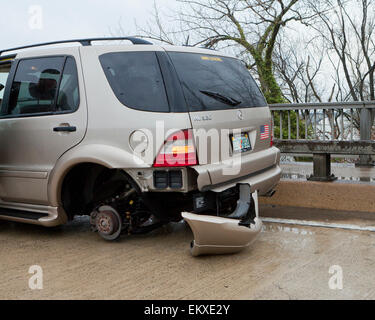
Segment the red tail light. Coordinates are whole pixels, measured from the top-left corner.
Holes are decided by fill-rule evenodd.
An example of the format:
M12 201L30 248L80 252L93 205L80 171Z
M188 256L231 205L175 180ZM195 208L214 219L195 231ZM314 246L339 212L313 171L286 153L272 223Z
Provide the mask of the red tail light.
M198 164L197 156L195 147L194 143L192 130L188 129L181 131L177 132L168 137L162 149L157 156L154 163L153 167L178 167L193 166Z
M273 147L273 137L274 139L273 134L273 125L271 121L271 124L270 129L271 127L270 134L271 139L270 142L270 147Z

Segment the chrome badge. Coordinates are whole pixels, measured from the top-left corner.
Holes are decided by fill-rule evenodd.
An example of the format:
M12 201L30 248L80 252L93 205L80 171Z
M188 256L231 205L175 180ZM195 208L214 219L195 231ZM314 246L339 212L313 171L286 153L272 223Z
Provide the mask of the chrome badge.
M240 120L244 120L244 118L243 114L241 110L240 109L237 113L238 119Z
M196 116L192 119L195 121L210 121L212 120L212 116L210 115L206 115L202 116Z

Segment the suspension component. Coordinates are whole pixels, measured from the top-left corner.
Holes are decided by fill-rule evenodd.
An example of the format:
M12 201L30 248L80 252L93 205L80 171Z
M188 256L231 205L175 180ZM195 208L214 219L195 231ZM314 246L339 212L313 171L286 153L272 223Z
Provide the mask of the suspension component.
M143 202L134 189L130 189L117 196L111 198L104 204L100 205L95 209L92 212L90 216L91 231L98 232L101 237L106 240L111 241L118 239L123 234L131 235L132 234L140 234L149 232L163 225L166 222L162 222L156 217L153 214Z

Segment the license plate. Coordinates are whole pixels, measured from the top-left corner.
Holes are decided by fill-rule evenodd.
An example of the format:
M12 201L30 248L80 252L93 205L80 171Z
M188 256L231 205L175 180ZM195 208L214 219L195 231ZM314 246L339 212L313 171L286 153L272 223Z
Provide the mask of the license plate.
M233 150L235 153L242 152L242 153L245 152L250 151L252 150L249 137L247 133L243 134L234 136L231 137L232 140Z

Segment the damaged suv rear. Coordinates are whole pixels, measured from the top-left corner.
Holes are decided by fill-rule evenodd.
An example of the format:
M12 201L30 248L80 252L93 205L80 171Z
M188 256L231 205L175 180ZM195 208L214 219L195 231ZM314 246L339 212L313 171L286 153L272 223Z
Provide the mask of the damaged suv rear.
M261 230L258 208L258 195L270 194L280 179L280 151L272 145L272 127L270 111L260 90L243 63L237 59L216 51L199 48L149 45L145 40L126 38L136 45L92 46L90 40L77 40L84 46L55 48L33 51L23 51L6 60L10 67L1 108L0 131L5 132L0 141L15 132L6 132L11 127L26 138L13 141L20 147L33 148L38 134L45 134L30 156L30 161L21 161L16 153L13 160L10 152L14 146L4 144L6 150L0 156L0 218L10 220L52 226L64 223L78 215L89 215L92 228L107 240L115 240L122 234L134 234L147 232L172 221L187 220L194 233L192 255L238 251L250 244ZM21 97L28 97L27 104Z

